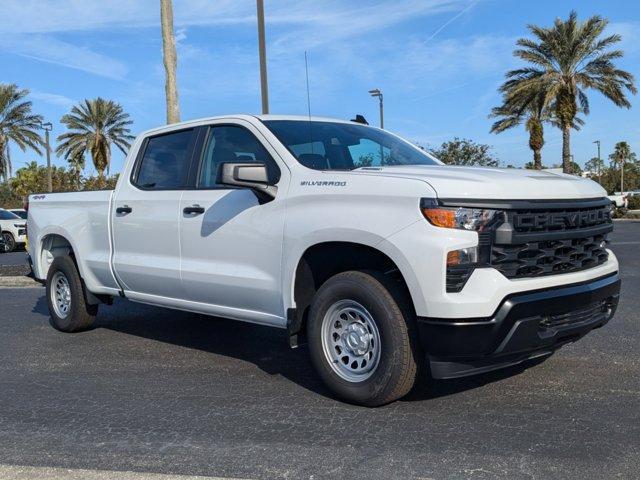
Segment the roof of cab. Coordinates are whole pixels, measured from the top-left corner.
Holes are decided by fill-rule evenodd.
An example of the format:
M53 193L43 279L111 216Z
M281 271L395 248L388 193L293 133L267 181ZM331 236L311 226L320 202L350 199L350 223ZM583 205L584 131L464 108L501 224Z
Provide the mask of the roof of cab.
M256 119L261 121L276 120L301 121L331 122L338 123L354 123L348 120L326 117L314 116L292 115L264 114L260 115L242 114L231 114L218 116L200 118L157 127L141 132L139 136L145 136L174 130L190 126L199 126L208 122L229 119L238 119L250 121Z

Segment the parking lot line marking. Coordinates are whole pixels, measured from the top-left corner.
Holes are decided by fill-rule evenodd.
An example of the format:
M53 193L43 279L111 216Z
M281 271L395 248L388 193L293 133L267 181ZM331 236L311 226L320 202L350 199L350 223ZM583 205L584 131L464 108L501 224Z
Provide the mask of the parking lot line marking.
M73 469L46 467L20 466L7 465L0 464L0 477L4 480L240 480L227 477L192 476L120 471Z

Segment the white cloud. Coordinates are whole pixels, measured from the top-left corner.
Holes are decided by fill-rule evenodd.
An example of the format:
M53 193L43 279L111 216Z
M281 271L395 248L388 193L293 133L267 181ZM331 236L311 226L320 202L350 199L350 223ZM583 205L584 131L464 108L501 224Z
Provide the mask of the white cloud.
M133 28L159 25L159 3L155 0L112 0L106 1L90 0L3 0L3 16L13 21L0 23L0 33L45 33L100 29L116 27ZM469 4L469 0L381 0L374 2L350 2L345 0L302 1L296 0L281 0L266 4L267 24L283 24L315 25L322 28L326 36L337 33L345 34L350 29L354 34L397 23L403 20L423 15L460 10ZM200 25L255 23L255 0L181 0L174 2L174 19L177 27Z
M90 73L114 79L123 79L127 72L127 68L122 62L80 46L58 40L48 35L0 34L0 49L19 55L84 71Z

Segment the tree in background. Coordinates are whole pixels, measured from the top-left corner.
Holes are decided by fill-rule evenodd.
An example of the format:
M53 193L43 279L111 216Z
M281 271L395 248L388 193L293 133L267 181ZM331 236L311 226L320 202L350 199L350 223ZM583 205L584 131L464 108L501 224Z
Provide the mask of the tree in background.
M451 165L476 166L482 166L495 167L499 166L499 162L490 152L491 146L484 144L477 143L468 139L461 139L456 137L451 141L445 142L438 148L432 150L433 155L446 164Z
M0 208L8 209L17 208L22 208L24 203L24 199L15 193L11 187L9 181L5 181L0 183Z
M27 166L17 170L16 175L9 182L1 185L7 185L6 190L10 190L11 196L7 198L16 204L15 199L19 199L18 205L21 205L22 201L26 196L47 191L47 167L39 165L34 161L27 164ZM64 192L88 190L94 190L114 188L118 175L107 177L94 176L90 177L82 177L78 180L76 172L60 167L52 167L52 180L53 192ZM5 187L1 187L0 194L4 191Z
M617 34L601 37L609 21L595 15L584 22L578 22L576 12L572 11L566 21L557 18L551 28L545 28L533 25L528 26L535 39L520 38L517 42L519 48L513 54L532 65L507 72L507 80L500 89L504 96L506 106L520 109L535 102L542 94L544 106L553 110L563 135L563 170L569 174L571 169L570 132L579 111L589 114L589 102L585 91L589 89L597 90L619 107L631 108L625 92L636 93L633 75L616 67L613 61L623 56L622 50L608 50L622 38Z
M590 177L592 178L597 177L599 182L601 179L602 173L605 167L604 161L597 157L593 157L585 163L585 170L591 173Z
M533 168L538 170L542 169L542 162L541 151L544 145L544 131L543 122L548 121L549 117L548 111L544 110L543 97L539 95L538 102L532 102L522 107L506 102L501 106L493 108L490 117L494 117L501 118L492 125L491 133L500 133L520 125L524 122L526 131L529 133L529 147L533 152Z
M160 0L161 12L161 21L163 52L163 58L166 76L165 86L166 100L166 115L168 124L180 122L180 118L176 72L177 64L177 58L174 31L172 0Z
M620 175L620 191L625 192L625 186L624 177L626 164L630 162L635 164L637 160L635 153L631 151L629 144L625 140L620 142L616 143L613 153L609 155L613 168L619 169Z
M81 176L86 164L85 155L78 153L77 155L68 159L68 162L71 174L75 177L78 190L80 189L80 184Z
M71 112L63 116L61 122L70 130L57 137L59 144L55 151L58 156L63 156L68 161L77 162L79 157L89 153L99 177L104 179L104 172L109 170L111 158L111 146L114 145L126 155L133 137L128 127L132 122L129 116L117 102L98 98L90 100L86 99L77 106L72 107Z
M23 198L29 195L47 191L47 167L39 165L34 160L25 167L18 169L15 176L9 182L14 193L18 196ZM76 190L76 185L73 176L65 168L52 166L52 180L53 192L67 192Z
M23 151L30 149L38 154L42 153L41 148L45 145L39 133L40 126L43 120L42 115L36 115L31 112L32 102L23 100L30 92L25 89L19 89L15 84L0 84L0 178L8 179L12 173L12 169L9 143L13 142Z

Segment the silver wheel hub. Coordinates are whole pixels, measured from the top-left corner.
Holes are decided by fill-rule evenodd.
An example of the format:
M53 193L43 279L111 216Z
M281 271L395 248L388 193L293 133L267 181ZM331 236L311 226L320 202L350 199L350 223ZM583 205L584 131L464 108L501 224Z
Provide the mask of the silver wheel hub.
M322 325L322 343L325 356L332 369L342 378L351 382L360 382L365 380L373 374L379 363L381 350L380 335L376 324L372 316L365 307L352 300L342 300L333 304L326 312Z
M69 313L71 306L71 289L67 277L60 270L54 274L51 283L51 300L54 310L58 317L65 318Z

